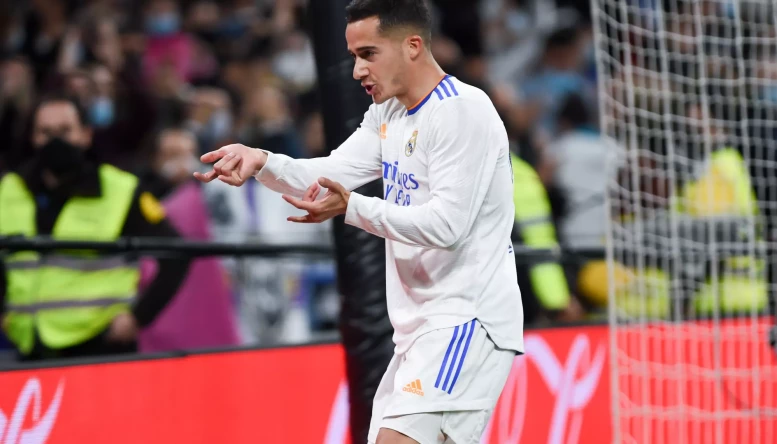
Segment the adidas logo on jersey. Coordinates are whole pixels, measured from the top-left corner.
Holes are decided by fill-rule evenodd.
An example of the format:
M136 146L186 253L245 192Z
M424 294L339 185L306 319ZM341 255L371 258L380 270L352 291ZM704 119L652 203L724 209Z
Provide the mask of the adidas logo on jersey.
M420 379L418 379L404 386L402 390L406 392L412 393L420 396L424 396L424 392L422 390Z

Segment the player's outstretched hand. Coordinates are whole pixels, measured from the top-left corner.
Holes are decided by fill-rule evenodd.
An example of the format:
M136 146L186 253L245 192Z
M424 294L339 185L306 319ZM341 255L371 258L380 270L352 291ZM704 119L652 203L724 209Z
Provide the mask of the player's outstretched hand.
M302 199L298 199L284 194L282 198L295 207L308 212L306 216L296 216L287 218L288 221L300 223L318 223L323 222L346 212L350 196L350 192L345 189L342 185L327 178L320 178L318 182L311 185L306 191ZM317 201L315 199L319 192L321 187L325 187L327 191L322 199Z
M203 182L207 183L217 178L223 182L235 186L239 186L243 184L264 166L267 160L267 155L264 151L248 147L241 144L231 144L214 151L202 155L200 159L204 163L214 163L212 170L206 173L194 172L194 177Z

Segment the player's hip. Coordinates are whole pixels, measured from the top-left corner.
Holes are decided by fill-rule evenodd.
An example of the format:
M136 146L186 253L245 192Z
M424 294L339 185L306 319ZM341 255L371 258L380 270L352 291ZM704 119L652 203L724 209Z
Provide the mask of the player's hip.
M404 301L400 305L390 297L388 303L388 312L394 331L395 354L405 354L418 339L433 332L439 332L447 329L453 332L458 327L463 329L462 325L474 319L496 345L500 348L523 352L523 312L519 292L516 287L515 295L502 292L478 300L471 298L441 297L423 304Z
M459 327L477 318L477 312L474 304L450 303L446 306L445 301L435 301L426 305L406 306L401 309L393 309L389 303L389 316L394 332L395 354L404 354L421 338L434 332Z
M417 337L407 350L394 356L385 374L375 400L382 409L382 416L403 415L413 413L441 411L486 410L493 408L500 395L516 355L514 351L499 348L491 339L486 331L475 318L455 325L429 331Z

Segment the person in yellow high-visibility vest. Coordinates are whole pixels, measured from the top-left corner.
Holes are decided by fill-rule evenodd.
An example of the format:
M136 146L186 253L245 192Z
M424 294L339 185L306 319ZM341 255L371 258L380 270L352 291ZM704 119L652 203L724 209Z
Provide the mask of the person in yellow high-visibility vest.
M515 225L515 241L529 248L546 249L557 247L558 243L552 217L551 205L544 186L536 172L528 163L511 152L511 161L514 179ZM573 321L582 319L584 315L582 307L575 297L571 294L563 268L558 262L544 261L528 265L518 264L519 281L524 302L526 323L530 323L543 316L560 321Z
M742 235L748 231L746 219L759 217L759 210L746 164L739 151L730 147L724 147L713 152L702 176L696 180L687 184L681 189L675 210L682 214L701 219L713 217L734 217L743 218ZM768 308L768 286L763 259L747 255L730 255L723 251L720 263L711 265L718 268L717 281L710 275L694 296L694 309L701 315L711 315L716 308L723 313L762 311ZM743 242L756 242L762 237L755 226L755 237ZM736 243L741 239L726 239L730 243Z
M160 259L158 275L141 298L138 294L140 274L137 261L124 255L99 255L94 252L75 251L44 253L34 251L8 252L0 265L0 323L4 333L17 349L21 359L26 360L132 352L137 350L137 330L151 323L176 293L188 270L188 259ZM33 113L32 145L35 149L35 157L17 170L6 173L0 180L0 236L47 236L62 240L111 241L123 236L178 236L177 231L166 221L163 206L149 193L144 191L136 176L106 164L99 164L90 156L91 130L78 103L66 97L53 97L42 100Z
M750 223L757 225L760 212L745 161L738 150L726 145L719 125L712 124L708 129L710 138L716 146L708 157L698 163L699 174L679 187L670 212L682 218L685 223L705 225L708 220L717 219L716 225L736 223L746 238L724 238L718 240L717 245L756 242L762 239L758 226L754 227L755 237L748 236ZM722 314L764 312L768 307L768 285L764 260L747 254L735 255L723 250L718 252L719 263L703 264L717 269L717 273L701 277L704 281L696 289L682 288L690 293L685 295L690 303L689 309L699 316L710 316L716 311ZM627 314L663 318L669 316L673 305L670 270L664 267L646 267L642 272L619 264L614 264L618 308ZM702 121L702 110L698 105L689 107L690 122ZM681 277L686 282L697 278ZM699 133L703 133L705 129L699 128Z

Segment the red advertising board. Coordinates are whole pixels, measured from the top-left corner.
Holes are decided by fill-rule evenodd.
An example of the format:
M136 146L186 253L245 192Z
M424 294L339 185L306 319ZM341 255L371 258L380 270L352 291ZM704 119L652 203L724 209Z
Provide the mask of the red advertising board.
M197 355L179 358L0 373L0 440L2 444L69 443L320 443L328 423L328 416L344 373L340 347L328 346Z
M197 355L175 358L0 373L0 444L73 443L316 443L339 444L347 443L348 406L342 352L337 344L296 348ZM601 435L609 429L609 397L606 376L606 328L547 330L526 335L527 355L517 359L507 387L487 431L486 443L537 442L578 442Z
M303 443L348 444L348 405L342 351L338 345L316 346L192 355L183 357L0 373L0 444L121 443ZM526 335L526 355L516 358L512 372L482 440L482 444L545 443L612 443L612 429L609 340L606 326L533 330ZM730 379L731 390L746 401L767 408L775 401L777 385L774 356L762 353L764 345L756 345L763 382L756 391L741 378ZM708 361L701 361L682 343L670 348L675 351L688 350L681 358L658 347L647 355L631 355L657 368L656 364L676 365L678 359L695 368L704 368ZM642 400L662 418L662 407L671 414L672 390L644 384L631 387L622 380L618 398L639 401L637 395L645 386L665 395ZM643 442L640 427L658 427L648 418L633 426L635 416L621 418L622 431L629 442ZM682 433L663 434L660 442L681 442ZM620 344L626 355L643 349ZM618 336L619 343L634 332L624 328ZM748 366L746 353L739 352L742 367ZM689 412L698 414L699 406L688 404ZM768 401L759 404L750 394L755 394ZM723 361L734 357L724 348ZM656 377L670 379L671 373L658 373ZM711 435L687 433L686 438ZM621 413L637 413L624 406ZM704 335L697 346L704 349ZM690 417L692 424L699 424L698 418ZM655 331L667 340L672 336ZM736 336L729 334L726 344ZM768 435L757 431L762 439Z
M775 324L772 318L723 320L716 324L708 321L687 322L680 324L665 323L617 330L618 370L619 427L623 442L654 443L727 443L772 444L777 442L777 355L767 342L768 330Z
M606 326L596 327L551 329L527 334L525 338L526 354L516 359L510 376L484 435L483 444L554 443L609 443L611 426L608 347Z

